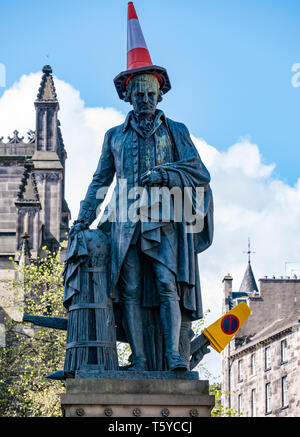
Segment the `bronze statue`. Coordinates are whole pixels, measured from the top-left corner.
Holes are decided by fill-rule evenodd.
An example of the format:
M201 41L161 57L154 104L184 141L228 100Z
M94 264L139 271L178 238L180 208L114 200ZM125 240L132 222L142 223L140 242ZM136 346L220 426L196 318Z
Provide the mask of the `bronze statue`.
M197 255L209 247L213 237L213 205L209 173L201 160L185 125L168 119L157 107L163 96L170 88L170 82L165 68L153 66L140 29L136 26L137 18L133 13L134 29L131 33L129 19L128 58L127 70L119 74L114 81L119 97L130 103L132 108L123 124L112 128L106 133L99 162L84 199L81 203L79 215L69 233L70 239L65 272L65 290L64 303L72 317L73 328L69 330L65 371L74 371L84 364L103 364L105 369L117 369L114 336L104 332L107 328L106 317L111 330L116 324L116 339L129 342L132 351L131 364L127 370L189 370L191 322L203 317ZM190 205L193 211L197 213L197 201L195 193L199 187L203 191L202 228L191 233L185 215L178 221L175 216L174 200L170 200L171 210L169 220L164 219L160 209L154 221L148 214L140 214L140 208L132 215L136 199L131 192L141 193L145 189L147 196L146 206L153 207L150 192L153 187L178 188L181 194L187 188L191 190ZM116 174L116 185L114 193L115 209L108 207L95 232L89 229L104 198L102 194L111 184ZM84 301L80 297L84 291L82 275L90 273L91 283L87 276L85 280L93 289L93 296L85 294ZM77 323L91 333L91 337L79 340ZM103 261L92 259L98 249ZM98 270L101 266L105 278L101 283ZM103 325L100 331L96 321L102 318ZM105 307L106 316L98 312ZM89 347L88 352L84 353L84 347ZM163 206L160 199L158 205Z

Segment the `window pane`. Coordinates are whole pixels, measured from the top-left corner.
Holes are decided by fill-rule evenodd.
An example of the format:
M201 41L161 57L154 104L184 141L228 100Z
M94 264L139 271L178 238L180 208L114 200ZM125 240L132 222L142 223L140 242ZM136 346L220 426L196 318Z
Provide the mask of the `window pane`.
M242 394L239 394L238 397L238 412L241 413L242 413L243 406L242 405Z
M286 339L282 341L281 342L281 362L283 363L287 361L287 341Z
M265 369L269 369L271 366L271 360L270 351L270 347L266 347L265 350Z
M266 398L266 413L271 412L271 388L270 383L267 383L266 386L266 394L265 392Z
M238 363L238 380L239 382L243 380L243 364L242 360L239 360Z
M252 389L251 394L251 407L252 417L256 417L256 390L254 389Z
M251 373L252 375L256 373L256 356L254 352L252 355L251 353Z
M288 387L287 376L283 376L285 377L282 377L282 407L288 406Z

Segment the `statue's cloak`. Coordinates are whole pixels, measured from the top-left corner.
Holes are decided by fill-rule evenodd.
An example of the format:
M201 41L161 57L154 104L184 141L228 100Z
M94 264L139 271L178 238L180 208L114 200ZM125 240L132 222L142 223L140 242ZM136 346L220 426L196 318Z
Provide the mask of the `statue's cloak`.
M160 261L173 271L176 276L182 306L186 311L190 320L197 320L203 316L199 273L197 255L206 249L211 245L213 237L213 202L212 193L209 185L210 175L200 157L185 125L165 118L175 149L175 161L162 166L168 175L168 184L169 188L177 186L181 188L191 187L193 193L189 200L194 213L198 211L195 193L196 187L202 187L204 194L203 207L201 211L203 226L199 232L187 232L187 226L191 226L184 220L175 223L171 216L172 229L170 233L170 224L162 221L136 223L129 220L125 221L119 221L119 206L116 202L115 221L101 220L98 226L110 239L110 284L108 292L115 303L119 302L121 284L119 280L121 268L128 249L132 241L137 226L140 226L141 248L145 254ZM102 203L103 198L99 198L99 190L110 186L116 173L115 200L120 198L120 190L124 189L122 183L126 180L126 192L138 185L137 178L138 170L136 162L133 158L133 148L137 141L137 133L132 129L127 129L125 123L111 129L106 133L99 163L85 198L81 203L78 220L83 220L89 225L96 219L98 206ZM159 305L159 298L151 277L151 267L145 270L144 292L142 303L144 307L154 307ZM68 301L78 290L71 285L76 283L76 266L73 262L73 267L65 268L65 285L64 304L68 306ZM75 261L74 255L78 252L80 258L80 251L70 242L68 259ZM127 211L135 200L128 198ZM161 232L167 233L169 237L162 239Z

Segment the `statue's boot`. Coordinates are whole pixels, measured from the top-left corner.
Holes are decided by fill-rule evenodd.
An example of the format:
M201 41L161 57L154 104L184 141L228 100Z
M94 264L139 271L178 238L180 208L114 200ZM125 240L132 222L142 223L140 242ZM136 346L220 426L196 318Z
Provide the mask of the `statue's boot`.
M181 313L179 305L179 302L174 300L175 301L165 301L161 303L160 309L160 313L162 325L165 344L165 355L167 363L168 370L187 370L188 367L186 361L180 356L179 351L179 344L181 321Z
M123 323L124 327L132 352L133 359L132 362L132 366L127 370L147 370L147 364L145 355L144 351L143 330L141 311L140 306L135 304L124 304L123 311L124 309L123 319Z

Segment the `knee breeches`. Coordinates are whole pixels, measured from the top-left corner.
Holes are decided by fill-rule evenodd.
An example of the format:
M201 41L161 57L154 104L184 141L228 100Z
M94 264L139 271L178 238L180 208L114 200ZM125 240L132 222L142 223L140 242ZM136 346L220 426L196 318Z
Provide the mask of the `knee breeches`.
M123 282L123 288L121 296L121 301L126 304L134 304L141 305L143 286L143 257L146 256L142 253L137 245L131 245L128 251L123 264L121 272L121 278ZM152 270L154 275L153 281L156 285L160 298L160 302L162 303L166 301L179 301L179 296L178 296L176 280L174 273L161 263L151 257Z

